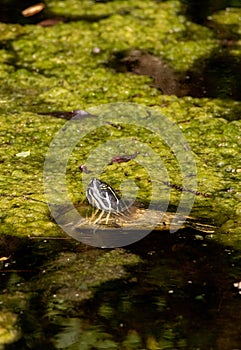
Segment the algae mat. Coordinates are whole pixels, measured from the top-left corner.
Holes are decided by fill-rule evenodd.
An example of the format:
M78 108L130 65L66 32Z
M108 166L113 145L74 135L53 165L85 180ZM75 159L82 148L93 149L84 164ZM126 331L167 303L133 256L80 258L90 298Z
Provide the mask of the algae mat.
M48 6L56 15L65 17L69 14L76 16L75 20L63 21L52 28L33 25L1 24L1 124L1 229L4 234L58 236L62 232L50 217L44 194L42 177L44 160L51 141L70 111L90 108L104 103L129 102L152 106L179 126L190 146L197 164L198 184L197 191L211 196L196 196L191 216L206 219L219 228L222 233L230 233L228 240L239 241L240 223L240 104L235 85L238 78L236 67L240 61L240 8L216 11L210 18L211 26L196 24L186 17L183 5L176 1L159 2L151 1L143 3L137 2L113 1L104 3L86 2L65 2L51 1ZM168 96L151 86L152 76L134 75L127 71L117 72L111 63L114 57L125 57L125 52L134 48L140 48L163 60L180 77L197 77L197 71L202 71L205 79L217 80L215 92L206 82L207 94L200 98ZM100 139L113 133L119 138L123 133L109 124L95 135L85 140L85 148L77 149L78 155L74 154L70 161L67 176L72 199L77 204L85 201L85 194L81 186L82 175L78 167L83 164L93 144L97 145ZM145 207L149 191L146 176L134 160L116 167L115 163L104 170L102 178L118 190L123 170L132 177L144 176L139 183L138 199ZM163 148L160 152L168 165L168 175L173 186L170 199L170 206L178 206L182 181L172 154ZM222 63L222 76L213 67L215 60ZM149 140L153 148L158 147L155 140ZM226 47L223 40L232 40ZM113 115L112 123L118 123ZM224 59L228 54L226 67Z
M157 349L210 348L223 349L240 348L240 330L233 325L240 324L238 293L240 282L241 164L240 160L241 138L240 72L241 62L240 42L241 26L241 12L236 0L214 2L194 19L193 2L179 1L93 1L48 1L48 16L59 20L52 26L0 23L0 70L1 88L0 95L1 229L0 248L1 283L0 347L23 349L47 348L52 349ZM124 189L136 199L134 217L145 213L159 220L161 208L148 210L149 202L160 203L167 208L160 225L141 241L124 249L103 250L89 247L69 238L52 218L44 191L43 173L47 152L54 137L70 118L82 111L94 111L98 117L103 111L102 106L118 102L136 104L151 109L153 116L149 126L156 123L156 114L164 116L178 127L187 141L184 148L194 156L196 167L196 183L183 184L182 173L176 157L170 148L147 130L139 127L123 127L118 116L114 113L106 124L89 133L88 123L83 121L83 130L87 132L81 143L75 145L68 162L66 176L68 195L76 210L88 216L91 209L86 201L83 170L91 153L94 166L86 167L91 177L101 161L97 149L114 139L120 139L119 149L109 148L108 158L99 176L121 194ZM139 140L157 153L166 171L160 173L155 191L152 190L148 167L153 171L155 180L161 170L148 162L146 150L127 162L112 162L113 157L136 155L136 148L126 150L125 138L129 136L134 140ZM194 201L190 215L178 232L167 234L181 199L184 186ZM131 180L123 189L121 185L127 178ZM146 160L146 169L137 162Z

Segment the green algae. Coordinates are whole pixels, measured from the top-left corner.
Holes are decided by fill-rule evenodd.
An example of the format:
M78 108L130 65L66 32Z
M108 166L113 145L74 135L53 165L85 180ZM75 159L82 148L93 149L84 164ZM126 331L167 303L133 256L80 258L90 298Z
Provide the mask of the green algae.
M142 2L134 1L113 1L105 3L97 3L93 1L50 1L48 5L52 12L60 16L73 16L71 21L51 27L45 27L30 25L24 26L5 24L0 24L1 59L0 68L1 87L0 98L0 106L2 126L1 135L1 148L2 170L1 174L2 198L1 214L2 232L23 235L53 235L60 234L60 230L50 219L43 192L42 179L43 164L49 144L56 131L65 123L61 120L51 118L43 113L89 108L100 104L120 101L133 102L155 107L162 113L178 124L188 141L194 154L198 171L198 191L211 194L210 199L197 195L193 209L193 215L214 219L219 226L223 224L221 232L239 232L240 212L240 137L240 102L229 99L198 98L166 96L150 86L151 78L116 72L107 65L114 53L133 48L140 48L166 60L174 70L180 72L197 69L217 51L223 49L216 30L192 22L186 19L182 6L177 0L160 3L152 1ZM85 161L89 151L98 144L98 140L112 132L115 137L124 136L123 132L108 126L99 133L85 139L85 151L78 147L70 160L67 177L71 195L74 201L82 203L85 199L84 193L79 184L82 177L77 167ZM114 164L106 168L102 179L119 188L124 171L134 178L137 173L142 179L138 200L144 203L148 197L149 187L147 175L134 161L118 166ZM211 20L225 27L223 34L224 39L240 33L240 8L234 8L212 14ZM162 145L159 149L160 154L165 155L170 180L181 186L181 175L177 170L177 164L171 153ZM240 63L240 43L238 39L228 51ZM171 204L176 206L181 194L173 189L171 193ZM17 157L18 152L31 152L28 157ZM150 136L140 135L150 144ZM152 139L152 147L159 148ZM135 130L127 130L135 136Z
M7 308L7 310L3 310L0 314L0 349L2 345L3 345L11 343L15 341L20 337L20 333L17 324L16 326L17 319L17 315L9 312Z
M153 2L143 3L133 1L133 6L129 4L130 12L120 15L117 10L109 17L97 22L80 21L61 24L51 28L44 28L30 25L23 28L15 25L10 27L14 35L5 34L7 25L2 24L2 41L8 40L7 53L10 57L5 57L5 65L10 66L13 71L9 74L3 88L7 92L4 97L10 93L18 100L13 103L27 106L35 111L41 109L47 112L53 104L55 109L77 109L81 105L113 102L113 99L120 101L126 101L138 94L145 95L154 93L144 84L150 79L114 73L105 67L113 52L129 49L131 47L139 47L150 51L170 61L177 71L190 68L195 60L209 55L217 45L216 40L208 29L189 23L190 28L186 28L186 23L183 16L178 16L180 9L178 2L168 2L161 6ZM180 38L190 31L196 33L192 40L183 39L180 43ZM60 2L60 6L63 11L70 11L72 7ZM128 5L122 2L117 2L121 8ZM7 109L12 108L11 101L7 101ZM198 42L200 37L202 42L205 36L205 46ZM92 8L98 14L98 4ZM95 53L94 48L100 49L99 53ZM115 2L111 2L108 6L114 6ZM177 47L184 45L183 50ZM210 46L206 43L210 40ZM202 47L204 51L200 53ZM81 8L82 4L77 5Z
M50 221L45 219L49 216L44 194L42 180L43 163L47 148L52 136L49 132L50 124L57 130L58 126L50 117L48 124L44 124L42 118L35 115L26 113L24 117L16 115L1 116L2 123L1 132L1 158L3 166L1 173L1 200L2 204L1 211L1 228L3 233L10 234L18 231L25 235L34 234L41 235L45 231L56 232L57 227ZM19 152L29 151L29 157L18 157Z
M31 279L19 278L19 273L12 273L1 294L0 345L15 342L20 336L19 319L28 320L24 336L29 347L44 347L42 341L49 332L46 328L61 328L54 340L55 348L71 347L92 348L155 349L167 347L172 348L191 346L207 348L212 344L217 347L212 338L219 327L221 348L237 348L240 339L232 325L241 323L236 309L239 301L231 290L234 282L240 279L241 191L240 187L241 173L240 149L241 145L241 103L224 94L241 79L231 71L231 82L218 80L218 69L212 76L215 85L220 85L218 95L201 98L167 96L150 86L152 78L133 75L127 72L116 72L108 64L116 53L135 48L145 50L166 61L177 72L196 71L220 51L223 56L227 55L240 65L240 8L214 13L210 19L216 27L195 24L186 19L181 4L177 1L156 2L152 1L103 1L48 1L49 8L55 15L69 17L68 22L49 27L0 24L0 51L1 175L1 234L24 237L66 237L50 216L43 188L43 165L50 142L65 121L51 116L51 112L63 112L78 109L90 110L94 106L121 101L143 104L166 116L180 127L192 150L197 166L199 191L212 197L196 196L191 215L211 221L219 228L215 234L204 238L196 236L191 246L178 239L171 244L159 236L153 241L150 236L140 245L148 258L144 271L139 267L144 263L136 251L132 254L124 250L103 251L96 249L77 252L71 247L63 251L67 244L60 241L60 252L50 251L50 241L39 243L39 247L47 246L40 270L36 250L31 251L30 269L36 265L39 272ZM121 129L109 124L88 135L75 148L70 157L67 170L67 183L70 197L75 204L86 202L79 166L85 163L90 153L104 141L129 135L142 140L159 153L167 169L171 182L181 186L182 178L178 164L171 150L145 130L132 128ZM126 172L131 179L138 177L138 202L147 206L151 190L148 174L138 163L138 157L126 163L107 165L100 177L119 191ZM170 197L170 206L177 207L181 192L172 187ZM209 320L214 320L210 328L202 318L208 304L215 312L208 314ZM19 269L29 252L23 251L18 258ZM210 304L206 282L217 305ZM125 154L125 140L120 145L119 154ZM229 261L220 250L229 248ZM43 314L42 326L39 320L39 309ZM194 319L198 326L193 335ZM215 248L216 241L225 246ZM127 274L132 265L135 273ZM158 316L150 321L151 313ZM117 125L118 121L113 117L112 123ZM224 48L225 39L229 46ZM165 251L167 245L170 257ZM194 306L193 314L189 306ZM97 320L93 320L93 310Z

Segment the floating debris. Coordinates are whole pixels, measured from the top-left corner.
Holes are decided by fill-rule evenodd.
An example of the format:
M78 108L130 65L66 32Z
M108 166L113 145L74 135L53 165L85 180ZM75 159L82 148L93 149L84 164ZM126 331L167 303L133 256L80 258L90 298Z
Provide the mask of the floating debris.
M24 17L30 17L35 15L42 11L45 7L45 4L43 3L38 3L36 4L31 6L25 9L21 12Z
M3 256L5 257L1 257L0 260L1 261L5 261L9 259L10 257L11 256L7 257Z
M183 192L181 191L192 193L198 196L202 196L208 198L212 197L212 195L208 193L204 193L199 191L194 190L184 187L180 186L176 184L171 184L170 182L162 181L161 182L171 188L173 188L177 190Z
M128 155L120 155L114 156L111 160L110 164L117 163L127 162L131 160L136 158L139 153L139 152L134 153L136 154Z
M234 288L237 288L238 289L238 293L241 294L241 281L233 283Z
M38 27L39 26L45 27L54 26L60 23L64 22L64 18L62 17L54 17L56 18L51 18L45 19L37 23Z
M88 170L86 166L84 165L80 165L79 168L80 171L87 174L91 173L93 171Z
M27 151L20 152L16 154L16 157L28 157L30 155L30 151L29 150Z
M96 117L96 116L89 113L83 110L76 110L72 111L58 111L42 112L38 113L41 115L45 115L52 116L57 118L69 120L73 118L74 117L78 119L83 119L87 117Z

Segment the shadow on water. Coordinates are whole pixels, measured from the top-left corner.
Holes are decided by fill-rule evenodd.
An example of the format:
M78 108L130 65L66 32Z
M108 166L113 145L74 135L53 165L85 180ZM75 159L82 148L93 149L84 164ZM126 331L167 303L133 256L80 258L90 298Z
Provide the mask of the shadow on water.
M46 8L44 10L32 15L26 16L25 17L22 15L22 11L32 6L38 5L40 2L47 6L48 2L44 1L32 0L24 0L20 1L16 0L2 0L0 6L0 22L11 23L29 24L33 24L48 20L57 17ZM213 12L224 9L227 7L240 7L240 0L204 0L201 2L194 0L181 0L184 6L185 11L185 15L192 21L203 25L206 21L208 16L212 14ZM71 16L71 14L67 17L61 17L61 21L72 21L81 20L90 22L94 22L105 18L105 16ZM114 0L95 0L96 3L107 3ZM163 0L155 0L158 2L163 2ZM51 20L45 25L51 24Z
M225 48L221 51L219 47L211 53L206 59L198 60L189 71L183 72L176 72L163 60L142 50L131 50L115 52L108 63L110 67L118 72L130 72L139 75L146 75L153 79L151 86L160 90L167 95L175 95L179 97L190 96L200 98L204 97L209 98L231 99L241 101L241 93L237 77L241 77L241 68L240 59L230 54L229 48Z
M199 90L204 94L196 97L203 97L225 99L232 99L237 101L241 101L241 93L238 82L241 75L241 70L240 59L230 54L229 49L225 48L222 50L214 50L208 59L198 62L192 67L192 71L186 73L191 77L191 81L195 82L199 85Z
M232 284L240 279L240 253L211 240L194 236L184 231L176 234L154 232L142 240L124 249L103 250L85 246L72 240L23 240L5 237L1 242L1 256L9 254L10 258L1 268L1 311L17 314L17 327L20 331L16 341L5 346L5 350L22 349L148 349L239 349L241 341L239 325L241 321L241 299L237 289ZM124 273L120 273L119 252L139 257L140 261L134 264L123 263ZM113 253L112 265L106 260ZM97 269L97 261L101 262L102 269Z
M99 21L105 18L109 17L109 15L83 15L77 16L69 14L68 16L57 16L49 10L48 10L46 1L30 0L24 0L20 1L16 0L5 0L0 3L0 22L9 23L18 23L23 25L34 24L39 24L43 26L55 25L59 22L82 21L88 22L90 23ZM23 11L31 7L38 6L39 3L43 4L43 10L40 11L27 16L23 16Z
M186 13L185 13L190 20L199 24L204 24L206 21L208 16L210 16L213 12L225 9L227 7L240 7L240 1L238 0L205 0L201 1L191 0L181 0L181 2L185 5Z
M44 15L42 11L34 15L25 17L23 16L22 11L31 6L37 5L39 2L44 3L44 1L32 0L24 0L20 1L16 0L2 0L0 6L0 22L11 23L28 24L32 24L36 23L40 21L44 18Z
M16 0L3 0L0 4L0 22L9 23L17 23L22 25L37 24L43 26L51 26L55 25L60 22L66 22L64 23L80 21L91 23L100 21L103 19L108 18L111 14L93 14L73 15L70 13L66 16L58 16L53 12L49 10L48 5L48 1L32 0L24 0L20 1ZM112 0L95 0L96 3L104 3L114 1ZM38 7L39 3L43 7L41 10L34 12L34 6ZM30 7L29 15L23 15L24 10L29 9ZM33 8L33 12L31 15L31 8ZM127 12L130 10L126 10Z

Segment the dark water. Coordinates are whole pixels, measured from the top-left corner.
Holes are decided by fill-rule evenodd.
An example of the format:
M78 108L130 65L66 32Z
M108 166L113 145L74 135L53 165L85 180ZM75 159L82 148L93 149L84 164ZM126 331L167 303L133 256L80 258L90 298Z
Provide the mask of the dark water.
M44 1L32 0L24 0L20 1L16 0L1 0L0 5L0 22L11 23L29 24L36 23L43 19L44 17L43 11L32 16L26 17L23 16L22 11L29 7L37 4L41 2L44 3Z
M1 257L4 252L11 256L7 263L4 262L1 271L1 292L0 296L2 312L11 312L17 315L16 327L19 333L18 338L10 344L6 345L4 349L167 349L241 349L241 296L233 284L239 281L241 275L240 254L232 249L221 245L212 240L193 236L191 232L181 232L177 235L154 232L143 240L126 248L124 252L142 258L140 263L124 266L125 276L118 276L118 271L110 278L104 278L111 266L103 264L102 276L98 276L99 270L95 272L98 283L94 283L92 271L95 267L95 261L101 258L104 262L107 255L116 251L97 249L85 246L75 241L66 239L52 240L25 240L6 238L1 241ZM84 279L82 272L86 268L85 262L92 260L93 265L88 267ZM66 261L73 261L66 269ZM112 262L113 266L119 264L118 260Z
M181 0L184 5L185 5L186 9L186 15L193 21L197 23L202 24L206 22L208 16L210 16L213 12L221 10L226 8L227 7L241 7L240 0L205 0L201 1L191 0Z

